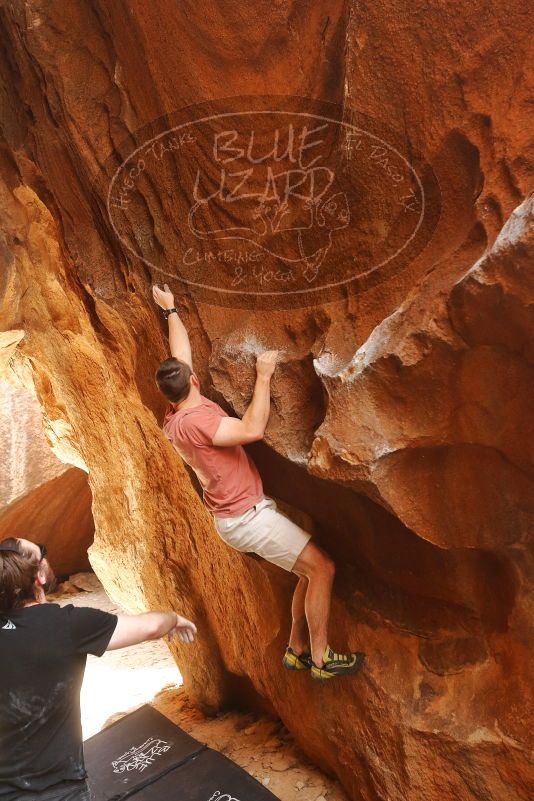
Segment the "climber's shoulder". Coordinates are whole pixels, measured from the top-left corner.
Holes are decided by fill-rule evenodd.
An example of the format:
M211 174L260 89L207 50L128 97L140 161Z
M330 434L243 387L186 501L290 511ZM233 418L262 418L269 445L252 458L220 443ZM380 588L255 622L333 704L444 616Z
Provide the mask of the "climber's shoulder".
M192 408L197 410L201 413L206 413L206 411L217 414L220 416L228 416L226 412L215 402L204 396L201 396L202 402L197 406Z
M194 406L179 410L166 416L163 428L166 435L173 443L184 440L189 440L197 445L211 445L213 435L218 428L221 418L229 416L220 406L202 395L200 402Z

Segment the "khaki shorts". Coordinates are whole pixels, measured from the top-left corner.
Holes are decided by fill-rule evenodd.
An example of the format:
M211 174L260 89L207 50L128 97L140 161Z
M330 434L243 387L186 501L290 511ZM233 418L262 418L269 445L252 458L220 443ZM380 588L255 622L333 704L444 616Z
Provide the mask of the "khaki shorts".
M228 545L241 552L252 552L288 571L292 570L300 554L309 541L311 536L278 510L275 501L269 497L264 499L238 517L214 518L215 525L219 535Z

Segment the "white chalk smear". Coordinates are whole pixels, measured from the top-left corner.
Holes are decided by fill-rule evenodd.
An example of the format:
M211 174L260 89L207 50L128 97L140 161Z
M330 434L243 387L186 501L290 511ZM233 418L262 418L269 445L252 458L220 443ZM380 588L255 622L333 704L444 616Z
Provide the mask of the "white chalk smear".
M347 366L347 362L338 355L330 351L323 351L320 355L313 360L313 363L316 374L320 376L333 377L339 374Z
M230 355L234 357L242 357L257 356L265 351L274 350L279 350L279 357L285 355L286 351L264 344L255 333L246 333L243 339L231 341L226 342L222 351L224 355Z
M308 452L300 452L296 450L286 450L286 458L295 463L303 465L307 465L308 461Z

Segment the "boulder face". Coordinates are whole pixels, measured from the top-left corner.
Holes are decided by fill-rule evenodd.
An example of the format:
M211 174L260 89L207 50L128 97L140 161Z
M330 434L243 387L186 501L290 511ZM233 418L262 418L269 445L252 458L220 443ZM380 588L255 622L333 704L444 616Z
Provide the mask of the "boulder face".
M36 398L23 386L13 386L0 378L0 450L3 469L0 479L0 540L9 537L27 538L46 545L57 576L89 569L88 550L93 541L94 527L91 510L91 497L86 474L82 469L61 462L51 451L42 429L42 413Z
M41 410L36 400L22 387L15 387L0 378L0 443L3 469L0 475L0 509L49 480L61 475L66 468L52 453L42 432Z
M36 0L1 4L2 146L2 347L14 366L31 371L55 452L88 471L96 529L90 562L112 596L131 610L174 607L197 621L201 635L193 649L172 644L190 696L208 711L238 704L277 712L311 758L338 776L352 799L375 801L524 801L530 796L534 778L530 764L532 661L532 413L532 200L527 198L527 14L524 3L425 4L352 2L207 4ZM153 372L166 353L165 327L150 299L150 283L168 279L191 337L196 368L206 394L239 415L247 407L254 381L254 356L266 347L282 351L272 387L272 411L265 442L251 447L268 491L306 520L337 563L331 644L366 650L366 667L358 678L320 687L281 670L280 659L288 633L293 576L232 551L220 541L181 462L160 431L163 404L154 387ZM301 143L312 144L295 120L328 117L319 162L312 147L275 174L273 167L291 159L286 125L281 152L267 149L280 112L289 113ZM261 152L269 154L268 192L235 198L247 159L256 178L266 165L255 150L242 148L243 120L252 109ZM221 189L221 167L234 161L233 183ZM280 276L289 274L289 291L280 291ZM221 127L224 113L232 115L232 128ZM413 211L422 221L413 240Z
M61 577L89 569L88 550L93 541L94 525L91 510L91 494L85 472L75 467L69 467L59 476L43 483L6 507L0 509L0 539L11 537L26 538L46 545L49 559L57 576Z

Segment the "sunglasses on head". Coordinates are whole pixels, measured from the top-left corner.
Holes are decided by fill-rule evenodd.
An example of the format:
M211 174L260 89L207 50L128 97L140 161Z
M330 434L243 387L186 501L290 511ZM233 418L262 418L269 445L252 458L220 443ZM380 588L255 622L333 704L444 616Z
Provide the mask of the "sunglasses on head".
M17 546L5 545L0 544L0 551L7 552L12 552L20 555L20 552ZM47 549L46 545L42 544L36 544L39 549L40 553L40 562L44 559L47 554Z

